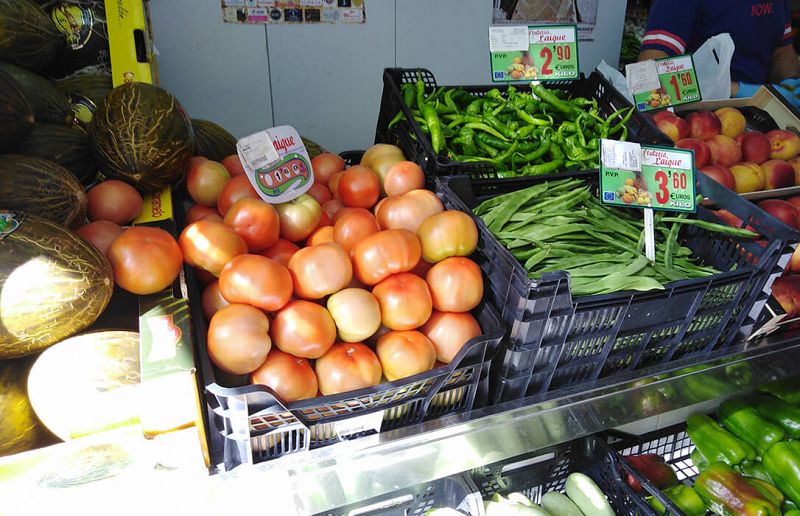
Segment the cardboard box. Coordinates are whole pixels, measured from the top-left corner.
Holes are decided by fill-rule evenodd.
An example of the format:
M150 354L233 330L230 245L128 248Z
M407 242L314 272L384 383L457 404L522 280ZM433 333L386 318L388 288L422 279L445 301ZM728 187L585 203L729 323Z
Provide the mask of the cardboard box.
M774 120L780 129L785 129L800 133L800 121L796 111L785 103L774 90L762 85L753 97L747 98L739 98L720 100L703 101L686 104L675 107L676 115L686 111L707 110L715 110L724 107L733 107L737 108L748 107L755 107L766 111Z

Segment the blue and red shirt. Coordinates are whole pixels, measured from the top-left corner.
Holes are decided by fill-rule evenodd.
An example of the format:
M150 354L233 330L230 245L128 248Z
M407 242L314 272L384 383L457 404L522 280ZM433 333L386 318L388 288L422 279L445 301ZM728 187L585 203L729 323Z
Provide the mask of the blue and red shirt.
M783 45L791 44L791 13L786 0L683 0L679 2L664 0L653 0L650 10L647 27L640 49L662 50L669 55L679 55L696 51L706 40L715 35L728 32L736 45L731 64L731 79L759 85L767 82L770 59L775 49Z

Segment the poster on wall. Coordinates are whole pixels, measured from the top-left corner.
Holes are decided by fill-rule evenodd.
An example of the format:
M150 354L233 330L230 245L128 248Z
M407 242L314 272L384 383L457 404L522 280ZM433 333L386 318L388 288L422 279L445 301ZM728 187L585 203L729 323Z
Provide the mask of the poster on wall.
M365 0L221 0L223 20L228 23L253 24L314 24L325 23L358 24L366 23L366 13Z
M526 24L531 25L554 24L577 24L578 39L580 43L594 41L594 29L597 21L598 7L599 0L493 0L493 24Z

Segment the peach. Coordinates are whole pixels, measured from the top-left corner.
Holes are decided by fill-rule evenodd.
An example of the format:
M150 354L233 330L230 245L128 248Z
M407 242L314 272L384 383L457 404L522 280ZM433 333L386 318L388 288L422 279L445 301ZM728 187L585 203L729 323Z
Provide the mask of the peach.
M800 214L795 206L787 201L776 199L767 199L758 203L759 207L774 217L790 227L797 228L800 223Z
M669 111L662 111L653 115L653 118L659 130L669 137L674 142L686 138L689 134L689 126L686 121L678 117Z
M698 111L690 113L686 118L689 126L689 132L691 137L703 140L707 140L721 133L721 122L715 113L711 111Z
M789 263L787 266L787 271L796 273L800 271L800 244L795 249L793 253Z
M699 169L700 171L713 179L730 190L735 190L735 184L736 186L734 175L728 167L720 165L708 165Z
M764 186L765 180L764 172L758 164L751 162L743 162L735 165L730 168L735 180L735 191L738 193L747 193L762 190Z
M784 160L773 159L762 163L761 166L765 176L765 184L764 189L768 190L793 186L795 183L795 171L793 166L788 162Z
M685 138L675 142L675 147L694 150L694 166L699 169L711 163L711 152L707 143L701 140L693 138Z
M796 316L800 307L800 277L792 274L777 278L773 283L772 288L772 296L776 299L787 314L787 318L791 318Z
M719 134L712 137L706 141L711 153L711 163L717 165L731 166L741 161L741 151L736 141L729 137L724 135Z
M770 158L770 151L771 151L769 139L762 133L758 131L748 131L739 135L735 138L741 149L743 161L752 161L760 164L766 161Z
M721 125L721 134L734 138L745 131L746 121L743 115L738 109L731 107L723 107L714 112L720 121Z
M800 195L796 196L794 196L786 199L786 201L794 205L800 209Z
M770 156L771 159L778 159L789 160L794 158L800 154L800 138L795 133L784 130L772 130L765 134L769 140L771 149Z
M800 155L788 161L792 166L794 170L795 175L794 184L796 186L800 186Z

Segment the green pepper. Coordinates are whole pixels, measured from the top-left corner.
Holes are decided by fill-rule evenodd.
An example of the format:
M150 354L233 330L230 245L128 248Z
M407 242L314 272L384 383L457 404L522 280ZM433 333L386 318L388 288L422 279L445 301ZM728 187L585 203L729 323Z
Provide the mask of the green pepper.
M491 135L487 133L479 133L475 136L484 143L493 147L500 150L505 150L511 147L511 142L504 141Z
M723 402L719 408L720 421L724 427L740 439L755 448L759 456L763 456L769 448L784 438L785 434L782 428L761 417L755 407L740 399L731 399Z
M743 462L735 466L738 473L746 477L756 478L775 484L772 480L761 462L752 461L754 462Z
M472 122L465 124L465 126L473 129L483 131L488 133L502 140L508 140L505 136L498 132L493 128L483 123L475 123Z
M483 117L485 123L486 123L491 127L504 136L509 139L513 139L517 137L516 133L509 128L494 116L495 115L485 113Z
M800 405L800 376L793 376L769 383L758 387L758 391L764 393L774 396L792 405Z
M453 112L458 112L458 109L453 99L453 95L456 90L450 89L444 94L444 101L446 106Z
M630 107L627 113L618 123L614 125L609 128L608 135L613 135L615 134L624 128L624 133L627 134L627 124L631 117L634 111L634 107Z
M781 509L785 512L795 510L800 510L800 507L788 498L784 500L784 502Z
M779 489L769 482L758 478L744 476L745 480L752 486L766 499L779 508L784 501L786 499Z
M417 80L415 83L415 93L417 108L421 110L424 103L425 95L425 85L421 77L421 71L418 69Z
M478 154L478 150L474 141L474 132L471 128L467 127L462 127L459 131L459 137L462 141L462 146L464 154L470 156L474 156Z
M800 516L800 510L795 509L791 509L791 510L784 512L784 516Z
M700 471L707 469L709 465L709 461L702 453L699 448L695 448L691 453L690 457L694 466Z
M800 408L789 404L777 398L769 396L760 396L754 399L754 404L760 415L766 419L780 426L791 439L800 439Z
M444 137L440 120L435 108L430 104L423 104L421 107L421 112L423 117L430 132L431 142L433 150L437 155L443 148L444 144Z
M557 159L552 161L536 165L528 165L519 170L519 174L531 176L542 175L556 172L562 168L564 161L560 159Z
M719 426L714 420L703 414L692 414L687 420L687 433L695 445L710 462L721 461L732 466L747 460L756 460L756 451L750 445L742 441Z
M561 99L549 89L540 84L535 84L531 86L532 91L544 102L545 102L557 110L570 118L577 115L578 108L577 108L568 102Z
M780 511L778 507L765 498L741 476L736 473L729 465L721 462L712 462L706 470L700 473L695 482L694 488L712 512L723 515L780 516Z
M469 104L465 110L467 114L472 115L478 115L482 112L482 108L485 102L485 100L481 98L473 101Z
M762 458L762 462L770 476L782 493L796 504L800 505L800 442L796 441L783 441L772 446L765 454Z
M680 484L662 491L673 504L687 516L703 516L706 512L705 504L702 499L692 487L684 484ZM666 511L665 507L654 497L649 497L648 501L658 515L663 515Z
M415 101L415 85L412 83L406 83L401 86L401 92L403 96L403 100L405 105L409 108L413 108Z

